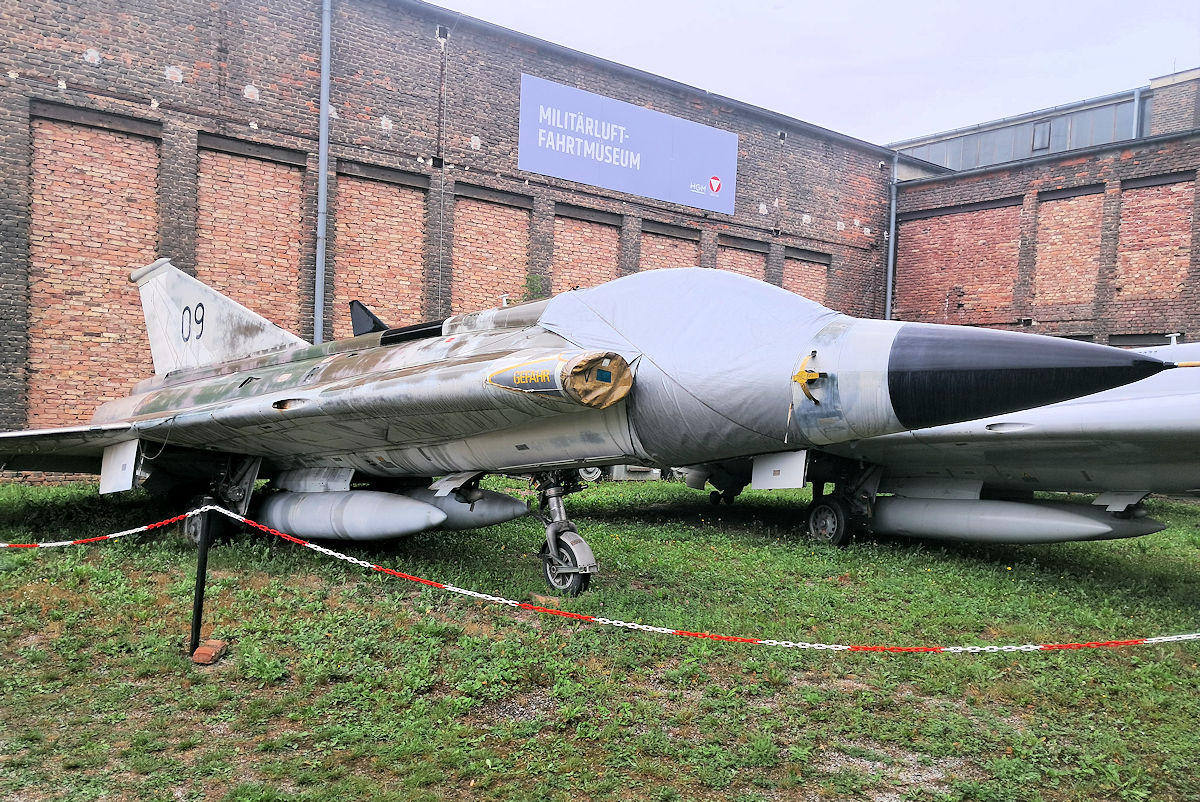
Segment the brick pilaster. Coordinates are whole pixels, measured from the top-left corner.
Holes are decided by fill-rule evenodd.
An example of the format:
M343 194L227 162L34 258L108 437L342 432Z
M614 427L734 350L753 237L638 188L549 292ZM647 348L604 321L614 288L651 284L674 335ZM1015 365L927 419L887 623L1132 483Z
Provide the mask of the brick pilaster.
M618 270L619 276L637 272L640 268L641 226L641 219L632 215L626 215L621 226Z
M163 126L160 150L158 201L159 233L159 255L169 257L175 266L193 275L196 267L196 221L198 197L198 130L194 127L167 118Z
M30 166L29 155L31 151L29 109L28 98L13 89L1 89L0 94L0 170L5 178L0 183L0 272L0 430L23 428L28 420L27 362L29 349L28 333L30 288L29 284Z
M1109 307L1114 297L1114 284L1119 246L1119 238L1121 211L1121 190L1119 180L1106 181L1102 221L1102 241L1099 259L1095 299L1095 342L1106 343L1112 327L1108 315Z

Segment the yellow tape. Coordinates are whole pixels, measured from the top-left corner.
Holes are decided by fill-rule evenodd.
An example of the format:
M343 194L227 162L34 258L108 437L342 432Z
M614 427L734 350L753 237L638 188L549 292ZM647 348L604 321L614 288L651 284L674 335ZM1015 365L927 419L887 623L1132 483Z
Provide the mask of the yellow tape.
M801 363L798 371L791 379L800 385L802 391L806 397L816 405L820 405L820 401L814 397L808 386L810 382L826 377L826 374L821 372L807 370L807 365L810 360L816 356L816 351L812 351L809 355L805 356Z

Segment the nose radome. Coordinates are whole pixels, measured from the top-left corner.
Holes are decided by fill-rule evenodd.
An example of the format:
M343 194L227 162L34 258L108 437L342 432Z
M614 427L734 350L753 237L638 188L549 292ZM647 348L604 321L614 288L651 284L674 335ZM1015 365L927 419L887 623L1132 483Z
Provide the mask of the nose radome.
M890 350L888 369L888 388L895 415L905 428L916 429L1036 407L1106 390L1152 376L1168 366L1163 362L1145 355L1101 345L1051 337L985 329L906 323L897 333Z

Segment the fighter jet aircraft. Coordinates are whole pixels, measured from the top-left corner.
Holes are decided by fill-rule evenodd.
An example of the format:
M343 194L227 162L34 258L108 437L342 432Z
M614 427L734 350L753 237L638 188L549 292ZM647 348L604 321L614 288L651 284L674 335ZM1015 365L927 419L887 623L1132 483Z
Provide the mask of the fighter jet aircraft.
M1171 371L1119 388L1043 407L965 422L829 445L809 452L807 476L814 486L814 502L807 511L810 531L819 539L839 545L849 542L856 529L883 534L963 541L1014 543L1038 543L1135 537L1159 531L1165 526L1147 516L1142 503L1150 493L1200 493L1200 371ZM730 500L751 481L752 464L745 460L689 468L688 479L697 488L707 479L715 485L714 501ZM1144 349L1140 352L1179 365L1200 366L1200 343ZM1094 494L1092 505L1035 500L1035 490Z
M649 271L533 303L459 315L428 324L390 330L366 309L356 309L357 337L312 346L161 260L130 274L140 290L156 375L135 385L129 396L100 406L87 426L0 434L0 462L10 469L99 471L101 493L150 486L202 485L215 501L247 513L258 479L271 480L255 516L268 525L304 537L380 540L430 529L473 528L516 518L527 510L519 501L478 487L486 473L533 475L545 528L544 576L552 588L571 595L584 590L598 565L567 516L563 498L578 488L575 470L594 464L686 465L756 455L755 468L788 480L800 450L1041 405L1134 382L1170 367L1158 359L1105 347L1021 334L852 318L762 282L718 270L693 268Z

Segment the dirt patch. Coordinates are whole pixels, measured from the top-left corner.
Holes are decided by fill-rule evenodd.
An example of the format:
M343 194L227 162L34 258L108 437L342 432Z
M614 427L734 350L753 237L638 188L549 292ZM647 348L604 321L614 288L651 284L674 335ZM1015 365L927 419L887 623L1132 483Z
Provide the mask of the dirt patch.
M910 791L917 790L935 794L949 793L951 781L959 779L982 779L985 775L967 760L947 757L934 758L894 746L870 741L855 741L829 749L814 761L813 769L824 774L834 774L845 769L851 769L867 775L880 775L882 784L896 787L871 788L864 791L866 798L876 802L901 802Z
M544 689L538 689L530 692L519 694L481 706L472 717L479 722L493 723L499 721L533 720L540 717L546 720L553 720L558 717L559 703L550 697Z
M872 686L860 680L853 675L849 675L841 677L835 677L826 673L806 672L793 680L791 684L793 687L827 689L831 688L841 692L852 693L873 690Z
M58 638L61 633L62 627L60 622L51 621L46 623L40 631L29 632L17 639L12 646L12 650L35 649L40 649Z

